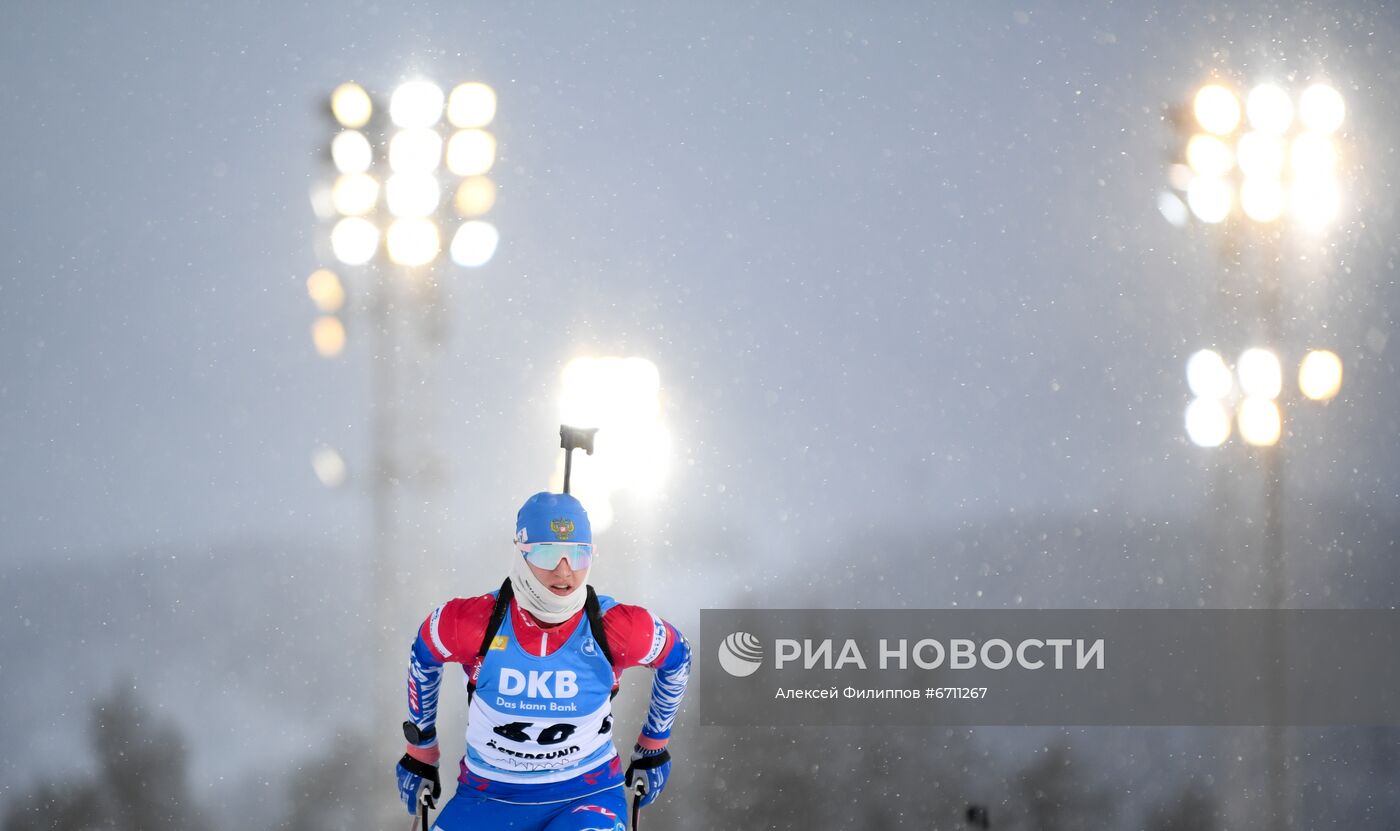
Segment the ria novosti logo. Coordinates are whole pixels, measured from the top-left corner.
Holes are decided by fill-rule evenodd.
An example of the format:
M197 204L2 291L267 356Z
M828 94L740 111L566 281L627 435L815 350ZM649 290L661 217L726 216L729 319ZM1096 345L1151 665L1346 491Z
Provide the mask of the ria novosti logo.
M737 677L745 677L751 675L762 665L763 649L760 640L755 636L746 632L735 632L724 639L719 648L718 655L722 668L731 675Z

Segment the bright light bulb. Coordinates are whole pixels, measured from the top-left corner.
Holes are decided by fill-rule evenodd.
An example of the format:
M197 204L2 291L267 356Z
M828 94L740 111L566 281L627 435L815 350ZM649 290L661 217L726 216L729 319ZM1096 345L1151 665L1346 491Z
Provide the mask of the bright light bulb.
M1319 133L1307 132L1297 137L1292 144L1291 159L1293 174L1296 179L1311 180L1334 175L1337 164L1337 149L1332 139Z
M325 315L317 318L313 325L312 335L314 347L320 356L327 358L338 356L343 351L346 340L346 334L342 323L337 317L330 315Z
M361 173L343 175L337 178L332 190L332 200L337 212L344 216L362 216L373 211L378 199L379 187L378 183L371 175Z
M1193 108L1197 121L1204 130L1223 136L1232 133L1240 123L1241 115L1239 101L1229 89L1217 84L1211 84L1202 88L1196 95Z
M336 312L343 306L345 299L345 291L338 277L334 272L327 269L321 269L312 273L307 280L307 288L308 294L319 310L328 314Z
M483 175L494 166L497 146L494 136L485 130L468 129L457 131L448 142L446 156L448 169L455 175L465 177Z
M371 99L362 87L354 83L345 83L334 89L331 98L332 112L338 123L347 128L358 129L368 123L373 111Z
M425 217L430 215L436 210L440 200L440 190L437 180L429 173L399 173L390 177L386 183L386 204L391 214L396 217Z
M363 265L373 257L378 248L379 232L373 223L361 217L349 217L341 220L334 226L331 236L332 250L337 259L348 265Z
M1314 84L1306 89L1301 96L1299 108L1300 119L1308 129L1325 134L1334 132L1339 129L1345 118L1345 102L1341 94L1331 86L1324 84Z
M493 258L499 243L499 233L493 225L487 222L476 220L463 223L455 234L450 247L450 255L455 263L464 267L481 267Z
M430 81L418 80L402 84L392 94L390 102L390 117L394 124L402 128L430 128L438 122L442 114L444 102L444 96L442 90Z
M1215 136L1204 134L1197 134L1189 140L1186 151L1188 164L1198 175L1214 177L1223 177L1234 167L1234 157L1229 145Z
M1241 210L1252 220L1263 223L1274 222L1280 218L1286 206L1286 197L1283 186L1277 179L1250 177L1241 184L1240 195Z
M396 264L408 266L423 266L431 262L440 252L440 238L436 224L428 219L417 217L397 219L391 223L386 234L386 249L391 260Z
M1329 400L1337 395L1341 387L1343 376L1343 368L1341 360L1335 353L1328 350L1313 350L1308 353L1300 364L1299 373L1300 390L1308 399L1320 401Z
M1284 140L1278 136L1256 131L1251 131L1243 136L1238 143L1236 155L1239 166L1246 177L1261 178L1279 178L1282 174L1286 155Z
M454 201L459 215L468 219L480 217L490 211L496 201L496 186L490 178L483 176L475 176L464 179L457 190Z
M1282 390L1282 368L1278 357L1272 350L1257 347L1244 350L1237 365L1241 389L1245 396L1266 399L1276 399Z
M1190 218L1190 212L1186 205L1177 194L1168 191L1164 191L1158 194L1157 207L1162 216L1172 225L1179 228L1185 226Z
M1246 109L1250 125L1255 129L1269 134L1281 134L1286 131L1291 123L1293 115L1293 105L1290 97L1282 88L1272 84L1264 84L1255 88L1249 93L1246 104Z
M396 173L430 173L438 167L442 154L442 138L434 129L402 129L391 138L389 148L389 161L391 169Z
M334 488L341 486L347 479L347 466L341 455L331 447L322 446L313 454L312 461L313 470L319 480L325 487Z
M1193 214L1202 221L1213 224L1221 222L1227 218L1232 207L1233 195L1229 183L1222 179L1214 177L1199 176L1191 182L1187 192L1187 202Z
M448 100L447 115L449 122L457 128L478 128L487 126L494 118L497 106L497 95L490 86L479 82L462 83L453 89Z
M1335 181L1329 178L1299 180L1293 185L1290 203L1293 215L1299 224L1310 230L1319 231L1334 221L1340 213L1341 203L1340 189Z
M1214 350L1204 349L1196 352L1187 361L1187 380L1192 393L1198 397L1208 399L1222 399L1229 395L1233 386L1233 377L1222 356Z
M1263 447L1276 445L1281 436L1282 422L1281 409L1273 399L1249 397L1241 403L1238 414L1238 425L1242 438L1251 445Z
M1228 440L1231 432L1231 413L1221 401L1207 398L1196 398L1188 405L1185 416L1185 424L1188 438L1199 447L1218 447Z
M371 145L363 133L353 130L346 130L341 132L333 139L331 148L333 164L341 174L366 173L372 164L373 158Z

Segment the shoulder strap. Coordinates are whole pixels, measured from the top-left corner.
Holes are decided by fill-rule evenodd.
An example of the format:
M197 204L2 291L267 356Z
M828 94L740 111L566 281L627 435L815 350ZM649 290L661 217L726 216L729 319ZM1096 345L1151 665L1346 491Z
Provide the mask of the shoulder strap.
M586 598L585 607L593 637L611 666L614 661L609 647L603 622L601 606L595 591L592 585L588 585Z
M510 579L506 578L497 594L491 615L489 620L481 643L477 651L475 660L467 667L468 677L468 687L469 704L475 691L475 682L471 675L477 664L484 658L499 630L509 609L510 603L513 597L513 590Z

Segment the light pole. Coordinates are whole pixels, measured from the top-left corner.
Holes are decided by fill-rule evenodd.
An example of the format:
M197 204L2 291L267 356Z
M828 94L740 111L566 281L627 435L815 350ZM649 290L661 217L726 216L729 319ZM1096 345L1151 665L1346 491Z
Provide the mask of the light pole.
M1244 239L1261 241L1256 285L1261 338L1268 346L1245 349L1237 365L1237 381L1218 352L1198 351L1188 364L1188 382L1195 397L1187 409L1187 433L1200 446L1218 446L1228 441L1232 421L1238 423L1242 440L1251 447L1264 477L1263 608L1280 609L1285 601L1284 460L1279 442L1284 435L1283 382L1279 354L1284 350L1283 261L1286 222L1302 233L1320 233L1337 218L1341 208L1336 137L1345 116L1345 101L1334 88L1321 83L1308 86L1296 100L1278 84L1261 83L1242 98L1223 83L1210 83L1198 90L1189 107L1190 117L1176 120L1189 134L1184 143L1184 159L1173 165L1169 176L1175 193L1164 193L1158 203L1169 220L1181 225L1191 215L1204 224L1222 226L1227 269L1245 263ZM1267 731L1268 789L1271 827L1290 828L1294 824L1285 735L1277 726ZM1335 354L1318 349L1303 359L1299 377L1304 395L1321 401L1334 396L1341 384L1341 363ZM1285 713L1286 691L1279 689L1267 704L1270 720L1276 725ZM1286 661L1286 643L1275 642L1273 660ZM1230 298L1236 290L1222 283L1222 295Z
M329 226L329 249L348 280L329 268L319 269L308 281L308 291L321 313L312 329L318 353L331 359L343 353L347 340L346 316L355 312L368 330L370 370L370 455L366 485L371 517L371 594L374 604L372 649L374 735L393 735L407 645L399 602L401 586L413 575L415 564L399 536L399 489L409 482L433 491L441 483L443 466L431 443L435 381L429 359L442 346L447 328L439 266L445 258L466 269L483 266L493 258L500 236L485 217L496 201L496 187L489 174L496 160L496 139L488 129L496 113L496 94L485 83L461 83L448 94L430 81L414 79L395 87L385 107L358 83L342 83L329 97L335 132L328 143L333 183L313 193L313 203ZM316 456L317 474L329 485L325 471L344 479L344 462L337 467L322 449Z

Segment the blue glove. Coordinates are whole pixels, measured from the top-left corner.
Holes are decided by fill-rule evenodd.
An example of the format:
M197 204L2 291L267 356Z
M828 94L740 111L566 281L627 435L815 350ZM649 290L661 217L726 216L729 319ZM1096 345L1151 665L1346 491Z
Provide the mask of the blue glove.
M634 777L641 779L643 787L640 804L641 808L649 806L663 791L671 770L671 761L668 749L662 748L649 750L635 745L625 776L628 792L633 792Z
M397 762L396 777L401 800L404 802L410 815L417 815L419 808L419 795L426 781L431 783L432 788L427 801L430 808L436 808L436 801L442 790L437 766L418 760L406 754Z

